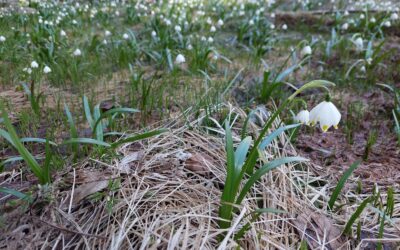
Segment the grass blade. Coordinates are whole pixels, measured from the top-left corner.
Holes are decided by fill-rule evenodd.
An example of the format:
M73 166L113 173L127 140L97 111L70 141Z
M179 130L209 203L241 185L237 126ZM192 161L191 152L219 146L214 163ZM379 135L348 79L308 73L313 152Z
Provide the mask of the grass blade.
M2 102L0 102L0 111L2 112L2 116L4 121L4 125L5 125L8 131L9 136L13 143L13 145L27 164L31 170L39 180L39 181L43 185L51 181L44 176L43 175L43 171L42 169L36 160L33 156L24 146L17 135L15 130L9 118L7 113L6 113Z
M355 161L350 167L343 175L340 179L334 190L328 203L328 209L332 210L335 203L348 178L349 178L355 169L359 166L360 162L361 161Z
M308 161L307 159L300 157L283 157L285 158L281 158L271 161L263 166L254 173L248 180L239 195L235 203L240 205L244 198L251 188L260 178L271 170L280 166L284 164L286 164L294 162L299 162Z
M96 120L93 126L92 130L95 131L96 131L97 127L101 121L101 120L110 116L117 113L136 113L140 112L139 110L131 108L115 108L110 110L109 110L103 113L98 117L96 117Z
M121 140L111 144L111 147L115 148L123 144L137 141L149 138L166 132L169 131L166 129L158 129L160 130L155 130L148 132L142 133L138 135L132 136Z
M93 118L91 113L91 109L89 103L89 102L86 96L84 94L83 99L83 103L85 115L88 122L91 128L93 129L94 124L92 123L94 123Z
M343 231L343 234L350 234L351 232L352 226L357 218L359 217L365 208L368 204L372 200L371 197L369 197L365 199L356 210L350 218L348 222L347 222Z
M33 200L31 196L27 194L25 194L16 190L3 187L0 187L0 192L15 196L16 197L29 202L32 202Z
M230 125L228 121L225 121L225 130L227 161L227 173L226 177L225 184L221 198L221 203L219 211L219 216L225 220L220 220L219 223L220 228L227 228L231 225L232 211L233 207L232 204L235 198L235 194L231 192L233 192L233 186L237 184L234 182L235 172L235 155L233 146L233 142ZM240 180L238 180L238 181L240 185Z
M71 138L71 139L64 141L62 144L66 145L69 144L77 145L82 144L86 144L97 145L107 147L111 147L111 145L105 142L90 138Z
M260 150L264 150L267 145L268 145L277 137L283 132L290 129L295 128L301 125L302 124L294 124L285 126L279 128L274 131L268 136L260 143L259 148Z

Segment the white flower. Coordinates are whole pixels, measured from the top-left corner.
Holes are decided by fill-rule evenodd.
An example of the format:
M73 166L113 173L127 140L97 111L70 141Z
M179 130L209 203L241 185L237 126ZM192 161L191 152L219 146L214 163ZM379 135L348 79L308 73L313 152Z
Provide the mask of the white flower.
M214 41L215 40L211 37L208 37L207 41L210 43L213 43Z
M358 50L362 50L363 48L363 39L360 37L358 37L354 42Z
M129 39L129 35L126 33L123 34L123 39L128 40Z
M43 70L44 73L47 74L51 72L51 68L46 65Z
M23 71L30 75L32 73L32 69L28 67L29 68L24 68Z
M152 37L156 37L157 35L156 31L152 31L151 34Z
M306 46L301 50L301 54L303 57L309 55L313 54L312 53L312 50L310 46L306 45L308 46Z
M73 53L74 56L77 57L82 55L80 54L82 54L80 49L76 49Z
M176 65L177 64L181 64L186 62L184 61L186 61L184 56L182 54L178 54L175 60Z
M285 24L283 24L282 27L283 30L287 30L288 26Z
M224 23L222 19L219 19L217 23L217 26L220 27L224 25Z
M31 64L31 68L38 68L39 66L39 65L36 61L32 61Z
M177 24L174 28L176 32L180 33L182 30L180 26L178 25Z
M105 36L108 37L112 35L112 33L110 31L106 30L105 32Z
M323 132L325 132L332 126L336 128L337 128L338 125L341 119L341 114L333 103L328 101L323 101L315 107L310 111L310 122L313 126L314 125L319 122L321 128Z
M370 20L371 23L375 23L376 21L376 20L373 16Z
M3 36L0 36L0 42L5 42L6 40L7 39Z
M216 27L215 26L211 26L210 31L211 32L213 33L216 32Z
M60 36L63 37L67 36L66 35L66 32L63 30L60 31Z
M360 17L361 20L365 19L365 15L363 14L361 14Z
M382 24L386 27L391 27L391 22L390 21L386 21Z
M341 27L342 30L347 30L349 28L349 24L348 23L344 23Z
M391 20L398 20L399 18L398 14L396 13L392 13L390 17Z
M254 20L251 19L249 22L250 27L251 26L254 25Z
M310 114L308 110L304 110L300 111L294 118L294 121L299 122L302 124L308 124L310 119Z
M270 29L275 29L275 25L273 24L271 24L270 27Z

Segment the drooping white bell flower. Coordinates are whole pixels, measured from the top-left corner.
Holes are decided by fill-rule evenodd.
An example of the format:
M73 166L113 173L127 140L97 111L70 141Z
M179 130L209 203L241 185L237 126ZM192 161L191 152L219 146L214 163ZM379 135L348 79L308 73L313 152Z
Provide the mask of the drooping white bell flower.
M123 34L123 39L128 40L129 39L129 35L126 33Z
M65 31L63 30L60 31L60 36L63 37L65 37L67 35Z
M341 27L342 30L347 30L349 28L349 24L348 23L344 23Z
M332 126L336 129L341 119L341 114L333 103L329 101L324 101L320 103L310 111L310 122L313 126L314 125L319 122L321 128L323 132L325 132Z
M390 17L390 19L394 21L399 19L399 17L397 13L392 13Z
M184 61L186 61L184 56L182 54L178 54L175 60L176 65L177 64L181 64L186 62Z
M174 28L176 32L180 33L182 30L180 26L178 25L177 24Z
M217 26L220 27L224 25L224 23L222 19L219 19L217 23Z
M7 39L3 36L0 36L0 42L5 42L6 40Z
M112 35L112 33L108 30L105 31L105 36L108 37Z
M310 120L310 114L308 110L301 110L293 119L295 120L293 121L300 122L302 124L308 124Z
M363 39L360 37L358 37L354 42L358 50L362 50L363 48Z
M38 68L39 66L39 65L36 61L32 61L31 64L31 68Z
M43 70L44 73L47 74L51 72L51 68L46 65Z
M282 27L283 30L287 30L288 27L287 24L283 24Z
M82 53L80 49L79 48L77 49L73 52L73 54L76 58L77 57L81 56Z
M308 45L304 47L301 51L301 55L304 57L312 54L312 50L310 46L308 46Z
M216 32L216 27L215 26L211 26L210 31L211 32L213 33Z
M386 27L391 27L391 22L390 21L386 21L382 24Z

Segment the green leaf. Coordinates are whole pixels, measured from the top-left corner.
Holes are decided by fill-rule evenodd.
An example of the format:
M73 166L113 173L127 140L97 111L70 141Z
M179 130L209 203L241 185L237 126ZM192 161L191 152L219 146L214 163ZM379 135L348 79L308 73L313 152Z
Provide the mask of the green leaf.
M284 164L286 164L294 162L301 162L308 161L307 159L300 157L283 157L285 158L281 158L273 160L269 162L256 171L248 180L242 189L235 203L240 205L246 195L250 190L251 188L260 178L271 170L276 168Z
M281 127L272 132L272 133L263 140L262 141L259 146L259 148L260 150L264 150L267 145L268 145L277 137L283 132L290 129L295 128L301 125L302 124L291 124L293 125L289 125Z
M0 111L2 112L2 116L4 121L4 125L5 125L8 131L9 138L12 142L12 144L17 150L21 156L27 164L31 170L39 180L39 181L42 185L51 181L44 176L43 175L43 171L40 166L36 160L32 155L24 146L17 135L15 130L5 110L2 102L0 102Z
M97 128L97 127L101 121L101 120L110 116L117 113L135 113L140 112L139 110L131 108L115 108L107 111L96 117L96 121L92 129L95 132ZM99 106L96 106L98 109L99 110ZM95 110L97 110L96 108Z
M360 162L361 161L357 161L350 166L350 167L343 175L340 179L334 190L328 203L328 207L331 211L332 210L335 203L348 178L349 178L355 169L359 166Z
M15 196L15 197L19 198L23 200L25 200L31 203L33 200L31 196L27 194L25 194L16 190L2 187L0 187L0 192Z
M227 159L227 173L224 187L223 192L221 198L221 203L219 211L219 216L224 220L220 220L219 223L220 228L227 228L231 225L232 211L233 207L232 204L235 198L235 194L233 193L235 182L234 184L235 178L235 155L233 145L233 141L230 126L228 121L226 119L225 124L225 132ZM240 184L240 180L239 181Z
M346 224L344 230L343 229L343 234L350 234L351 232L352 226L357 218L359 217L365 208L371 201L372 200L371 197L369 197L364 200L352 215L349 220Z
M48 141L50 145L54 146L58 146L55 142L49 141L45 139L39 138L35 138L27 137L25 138L21 138L20 141L23 142L30 142L45 143Z
M89 103L89 102L86 96L84 94L83 99L83 103L85 115L88 122L91 128L93 129L94 123L93 118L91 113L91 109Z
M249 136L248 136L240 143L235 152L234 158L235 160L234 166L235 170L234 172L235 174L234 178L234 182L238 181L236 179L240 173L241 171L241 169L246 159L252 140L253 139Z
M148 138L164 133L168 131L167 129L158 129L160 130L155 130L143 133L125 138L119 141L112 143L111 146L112 147L114 148L126 143L129 143L141 140Z
M104 137L103 132L105 129L102 122L100 121L102 120L101 117L100 104L99 104L94 107L94 120L96 121L93 128L92 132L95 136L96 134L96 139L100 141L104 141Z
M67 105L67 104L64 103L64 108L67 118L70 128L70 137L73 138L78 138L78 133L75 125L74 120L70 111ZM75 158L78 153L78 146L77 144L73 144L72 147L72 151L74 152L75 156Z
M111 145L103 141L95 140L97 139L87 138L72 138L70 139L65 141L61 144L67 145L68 144L77 144L75 145L82 144L86 144L97 145L107 147L111 147Z

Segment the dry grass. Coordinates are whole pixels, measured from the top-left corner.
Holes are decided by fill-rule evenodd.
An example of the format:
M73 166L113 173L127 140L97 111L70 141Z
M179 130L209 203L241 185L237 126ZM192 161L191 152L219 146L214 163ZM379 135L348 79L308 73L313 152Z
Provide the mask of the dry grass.
M58 177L53 189L48 192L52 194L51 202L45 205L41 203L46 196L40 196L26 214L16 216L16 212L5 215L7 228L0 234L0 249L51 249L106 249L215 249L219 246L218 236L223 232L217 227L219 201L225 177L225 156L223 135L224 131L215 117L213 127L203 126L205 116L198 119L191 119L191 130L180 118L164 123L163 127L171 128L169 132L142 142L125 145L118 150L119 156L109 164L90 158L80 166L68 169ZM298 247L302 238L306 238L311 248L326 249L353 248L351 239L341 236L339 228L333 224L343 225L355 209L355 205L344 206L339 213L330 215L324 207L334 184L312 174L308 165L297 166L285 165L266 175L253 189L234 218L233 226L221 244L219 249L230 249L239 246L244 249L294 249ZM232 233L244 225L240 220L248 221L247 213L261 207L285 210L288 214L264 214L253 224L248 234L237 243L232 238ZM287 155L297 155L286 136L282 136L263 152L265 160ZM224 107L235 122L233 130L236 142L239 142L240 126L245 118L245 111L229 105ZM385 237L390 241L395 241L400 232L398 227L400 210L398 195L393 225L387 224ZM254 119L251 119L249 131L254 137L269 114L264 108L260 108ZM378 231L376 211L367 210L362 219L364 229L374 232ZM110 180L120 180L120 186L114 190L110 189ZM105 195L98 201L93 200L94 192L101 192ZM345 197L361 200L362 199L350 191Z

